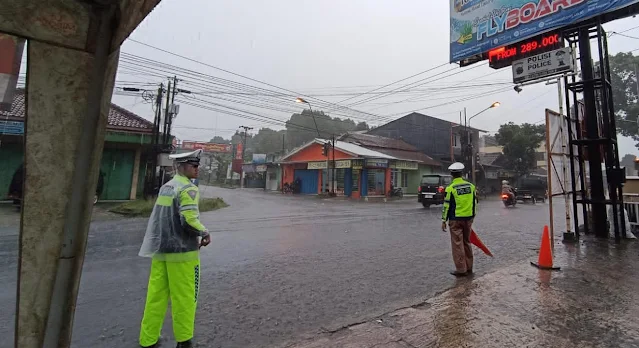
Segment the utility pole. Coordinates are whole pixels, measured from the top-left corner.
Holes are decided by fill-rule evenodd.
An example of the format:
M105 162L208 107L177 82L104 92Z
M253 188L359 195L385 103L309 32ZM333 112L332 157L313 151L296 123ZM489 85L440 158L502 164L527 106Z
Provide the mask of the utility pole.
M156 194L155 190L158 182L157 171L159 148L159 136L160 128L161 112L164 88L163 84L160 84L157 92L155 104L156 104L151 149L151 164L150 173L147 173L147 179L145 196L148 198L153 196Z
M246 148L247 132L248 131L254 129L252 128L253 127L243 126L238 127L244 129L243 139L242 154L242 165L243 163ZM243 167L240 171L240 188L244 188L244 178Z
M331 188L331 192L332 196L336 196L335 187L336 175L336 171L335 150L335 135L333 135L332 138L332 173Z

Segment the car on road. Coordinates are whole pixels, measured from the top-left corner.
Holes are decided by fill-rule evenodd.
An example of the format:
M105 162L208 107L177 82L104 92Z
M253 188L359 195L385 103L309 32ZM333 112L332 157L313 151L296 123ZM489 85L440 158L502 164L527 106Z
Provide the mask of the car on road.
M420 184L418 188L418 202L422 203L424 208L428 208L432 205L439 204L443 204L445 196L445 189L452 181L452 176L444 174L427 174L422 176Z

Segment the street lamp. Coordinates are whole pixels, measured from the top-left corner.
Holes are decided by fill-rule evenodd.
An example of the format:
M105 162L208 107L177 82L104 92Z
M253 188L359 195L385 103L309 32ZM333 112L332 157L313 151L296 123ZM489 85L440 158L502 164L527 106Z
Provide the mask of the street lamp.
M488 108L484 109L476 114L472 116L468 119L468 123L467 127L470 127L470 121L475 117L490 109L499 107L502 104L499 102L493 102Z
M311 111L311 115L314 122L315 127L319 138L321 138L321 136L315 119L313 110L310 103L304 99L299 97L297 97L296 100L297 103L301 103L306 104L309 106L309 110Z
M500 102L494 102L488 107L475 114L466 120L466 108L464 108L465 122L465 126L467 138L467 146L469 147L471 155L471 160L472 182L476 184L476 175L475 171L476 163L476 159L471 142L469 129L470 125L470 121L475 117L490 109L499 107L501 105Z

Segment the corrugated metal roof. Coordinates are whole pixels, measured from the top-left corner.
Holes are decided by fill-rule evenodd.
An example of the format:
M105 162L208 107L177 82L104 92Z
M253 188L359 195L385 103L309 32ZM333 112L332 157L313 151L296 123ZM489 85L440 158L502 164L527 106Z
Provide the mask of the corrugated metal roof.
M427 165L436 166L442 166L441 162L437 161L426 155L420 152L416 151L409 151L393 149L376 149L378 151L394 157L399 160L412 161L416 161Z
M364 147L355 144L342 141L335 141L335 148L361 157L370 158L397 159L395 157L376 151L368 149ZM329 140L319 139L315 140L324 143Z
M152 133L153 123L115 104L111 103L111 107L109 111L107 129L134 132ZM26 114L25 101L25 89L17 89L15 92L12 105L12 109L9 111L0 111L0 119L19 120L24 120Z

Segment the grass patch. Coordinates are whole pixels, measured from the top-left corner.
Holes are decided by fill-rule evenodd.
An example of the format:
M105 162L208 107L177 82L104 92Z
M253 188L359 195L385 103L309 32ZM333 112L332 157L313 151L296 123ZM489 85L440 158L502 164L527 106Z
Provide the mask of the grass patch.
M132 217L149 217L153 209L156 200L148 200L140 199L138 200L126 202L109 209L109 211L115 213ZM229 206L220 198L200 198L199 207L200 212L207 212L223 208Z

